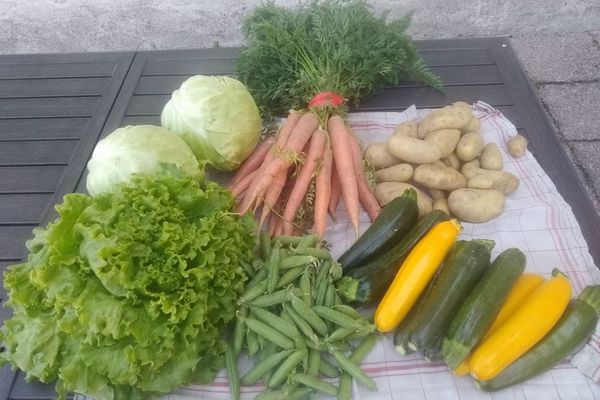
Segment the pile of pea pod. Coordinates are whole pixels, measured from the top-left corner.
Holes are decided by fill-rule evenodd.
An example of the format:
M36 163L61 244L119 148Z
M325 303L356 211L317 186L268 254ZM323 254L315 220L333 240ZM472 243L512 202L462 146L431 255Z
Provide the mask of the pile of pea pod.
M358 366L375 345L377 340L374 324L344 302L343 292L339 294L335 284L342 278L342 269L314 234L300 237L278 236L271 238L264 234L260 237L260 257L251 265L244 265L249 280L238 302L235 325L227 354L227 366L232 396L236 400L240 395L240 385L252 385L262 381L266 389L254 399L259 400L282 399L287 400L309 398L320 392L342 399L351 399L352 379L370 389L375 389L375 382ZM253 358L256 364L240 379L237 369L237 358L243 351Z

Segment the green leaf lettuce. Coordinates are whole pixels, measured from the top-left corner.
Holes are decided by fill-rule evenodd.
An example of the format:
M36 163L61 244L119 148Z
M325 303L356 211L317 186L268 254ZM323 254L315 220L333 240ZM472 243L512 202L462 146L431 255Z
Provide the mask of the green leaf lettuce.
M99 195L93 198L82 194L68 194L57 208L59 218L44 228L35 228L33 239L27 242L29 253L27 262L13 266L5 273L4 282L14 314L0 330L0 340L7 349L0 356L0 364L10 363L27 373L27 377L47 382L57 379L57 392L61 398L71 391L87 394L98 399L146 399L149 393L166 393L190 381L210 382L223 364L222 329L234 316L235 302L246 278L240 265L240 261L249 261L256 245L254 220L248 215L240 216L231 212L234 201L228 192L211 181L200 185L194 179L163 174L159 175L135 175L130 183L118 186L116 191Z

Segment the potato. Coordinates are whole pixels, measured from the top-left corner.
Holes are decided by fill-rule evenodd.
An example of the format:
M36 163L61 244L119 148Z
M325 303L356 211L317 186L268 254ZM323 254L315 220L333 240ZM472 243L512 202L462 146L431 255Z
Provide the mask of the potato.
M460 168L460 160L456 155L455 153L451 153L451 154L441 160L446 166L459 170Z
M491 189L499 191L505 194L509 194L517 190L519 186L519 179L514 175L505 171L500 171L488 170L477 167L475 163L466 163L462 168L463 175L467 177L467 187L477 189Z
M405 136L393 135L388 141L388 149L389 153L405 162L419 164L432 163L442 158L442 153L439 147L435 143L427 142L423 140Z
M456 146L460 139L461 135L459 130L455 129L441 129L428 133L424 140L428 142L435 143L439 147L442 152L442 157L445 157L451 154L455 150Z
M502 155L498 147L495 143L489 143L485 145L480 157L480 162L481 168L489 170L501 170L503 167L503 162Z
M483 149L485 144L481 135L477 132L468 132L460 139L456 147L456 154L460 160L465 161L469 161L475 158L480 154Z
M468 189L463 188L452 191L448 198L448 205L449 211L461 221L476 223L486 222L492 220L502 213L505 201L505 197L501 192L494 190Z
M448 215L450 215L450 211L449 211L447 199L445 197L443 198L439 198L433 201L432 210L440 210L442 211Z
M459 106L446 106L441 109L433 111L426 116L419 125L418 130L418 138L424 138L430 132L442 129L462 129L470 122L473 116L470 108L458 105Z
M387 142L380 142L378 143L372 143L367 146L364 152L364 156L373 166L376 169L386 168L391 166L396 165L402 162L387 151Z
M459 188L463 188L467 186L467 178L455 169L445 166L441 167L433 164L423 164L414 169L413 180L417 183L428 188L444 190L454 190Z
M393 135L406 136L410 137L417 138L417 132L418 126L416 122L412 121L408 121L400 124L397 126L393 134Z
M410 164L402 163L387 168L381 169L375 172L375 178L377 182L406 182L412 177L413 173L413 168Z
M480 124L480 119L475 116L473 116L473 117L465 127L461 129L462 134L469 132L479 132L481 127Z
M429 188L428 190L427 190L430 196L434 201L440 199L440 198L444 198L444 200L447 196L447 194L446 192L442 190Z
M419 211L419 216L426 214L432 210L432 205L431 198L421 190L410 184L401 182L383 182L376 185L374 195L381 205L383 207L395 198L403 194L406 189L413 188L417 193L417 203Z
M520 135L512 136L508 141L507 146L509 154L514 157L518 158L524 155L527 149L528 140L524 136Z

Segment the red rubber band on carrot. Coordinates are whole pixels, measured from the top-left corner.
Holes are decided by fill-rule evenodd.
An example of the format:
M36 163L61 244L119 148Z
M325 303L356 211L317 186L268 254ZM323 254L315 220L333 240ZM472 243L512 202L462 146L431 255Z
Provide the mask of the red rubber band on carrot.
M308 108L311 109L315 107L323 107L330 106L335 108L341 106L346 101L343 97L334 92L321 92L316 94L308 104Z

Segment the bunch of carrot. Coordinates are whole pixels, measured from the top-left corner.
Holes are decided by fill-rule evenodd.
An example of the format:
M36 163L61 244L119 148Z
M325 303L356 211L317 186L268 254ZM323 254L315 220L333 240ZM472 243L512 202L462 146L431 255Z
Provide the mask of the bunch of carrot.
M362 151L357 137L341 116L335 115L322 119L313 111L302 112L292 111L276 136L261 142L237 171L230 184L230 189L238 201L237 210L241 212L260 212L260 226L268 220L268 229L271 235L286 234L303 234L303 227L294 222L296 214L306 204L308 191L314 190L312 231L321 237L325 234L328 212L334 215L341 196L351 223L358 236L359 210L361 203L372 221L380 213L380 207L368 184L363 166Z

